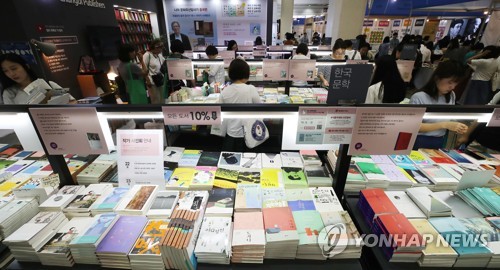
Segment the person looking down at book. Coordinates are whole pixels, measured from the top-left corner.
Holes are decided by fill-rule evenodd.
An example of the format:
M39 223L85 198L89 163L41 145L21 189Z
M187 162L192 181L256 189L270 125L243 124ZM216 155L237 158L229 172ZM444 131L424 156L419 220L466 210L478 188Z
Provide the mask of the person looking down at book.
M410 99L410 104L448 105L455 105L455 94L453 91L464 74L461 64L455 61L445 61L440 63L434 72L429 82L424 86L422 90L412 95ZM442 148L445 141L445 135L448 130L459 134L463 134L467 132L468 126L459 122L449 121L440 121L426 120L420 125L419 133L415 142L414 149L423 148L434 148L432 149Z
M232 84L224 88L219 97L219 103L261 103L261 100L257 90L253 85L247 85L250 74L250 67L244 60L238 59L234 59L230 64L228 74L232 82ZM246 149L245 146L243 124L242 120L238 119L232 119L222 122L227 126L226 139L224 140L223 151L236 151L240 152Z
M368 90L365 102L369 104L388 103L400 103L405 98L406 88L405 82L403 80L397 66L396 60L391 55L385 55L380 57L376 61L376 68L371 83L371 85Z
M322 60L345 60L345 51L346 49L345 44L343 40L339 38L339 39L336 40L332 49L332 54L324 57L323 56ZM329 85L330 77L332 66L330 65L326 65L324 66L319 66L318 69L318 76L321 82L322 87L328 87Z
M21 56L11 53L0 55L0 64L1 68L0 77L0 81L4 89L2 95L4 104L45 104L50 100L54 92L49 90L62 90L62 87L51 81L47 84L46 80L39 79L35 73ZM72 96L68 94L70 100L75 100Z
M216 64L214 65L210 65L209 69L206 72L208 73L208 77L209 83L218 83L221 85L225 83L225 72L224 65ZM210 45L206 47L205 53L206 53L208 58L211 59L220 59L218 55L218 50L215 46L211 45Z

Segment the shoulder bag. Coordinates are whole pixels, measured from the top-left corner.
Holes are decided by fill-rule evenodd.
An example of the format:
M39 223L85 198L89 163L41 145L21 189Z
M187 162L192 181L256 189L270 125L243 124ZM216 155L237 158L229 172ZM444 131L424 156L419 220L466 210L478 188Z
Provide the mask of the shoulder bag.
M128 67L127 67L129 75L129 80L125 80L126 82L126 86L128 90L129 94L129 98L130 104L148 104L147 94L145 85L143 80L135 79L134 79L132 75L131 68L132 63L129 63Z

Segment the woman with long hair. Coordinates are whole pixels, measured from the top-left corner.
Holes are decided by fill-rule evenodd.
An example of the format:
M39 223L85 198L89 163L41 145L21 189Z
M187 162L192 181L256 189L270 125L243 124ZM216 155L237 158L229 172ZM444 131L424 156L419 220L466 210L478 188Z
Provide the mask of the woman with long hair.
M376 66L372 81L368 91L365 103L375 104L378 103L399 103L405 98L406 88L405 82L404 82L398 69L396 61L392 56L386 55L379 57L376 61Z

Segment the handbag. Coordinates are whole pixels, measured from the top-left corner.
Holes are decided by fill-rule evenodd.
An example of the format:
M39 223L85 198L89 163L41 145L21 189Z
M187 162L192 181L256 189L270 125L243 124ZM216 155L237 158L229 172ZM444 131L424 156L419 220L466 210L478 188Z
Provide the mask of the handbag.
M147 95L146 88L143 80L134 79L132 75L131 68L132 63L131 62L128 66L129 80L126 80L126 86L128 90L130 104L148 104L148 100Z
M245 143L248 148L253 148L258 146L264 142L269 138L269 132L265 124L262 119L248 119L243 122L244 133L244 137Z
M163 67L163 64L162 64L160 69L160 73L155 74L151 76L151 78L155 86L159 87L163 86L164 82L164 76L162 71L161 71ZM148 68L148 72L150 69L149 70L150 65L151 57L151 52L149 55ZM165 68L166 70L166 66L165 64Z

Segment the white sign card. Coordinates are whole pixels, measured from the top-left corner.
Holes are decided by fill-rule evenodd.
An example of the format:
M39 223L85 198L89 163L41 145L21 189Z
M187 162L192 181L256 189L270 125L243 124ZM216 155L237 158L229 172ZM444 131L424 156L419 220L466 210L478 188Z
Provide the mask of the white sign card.
M108 127L105 118L99 118L95 108L29 108L30 112L39 131L49 155L74 154L82 155L97 154L108 154L110 150L114 149L111 133Z
M24 150L29 151L44 151L40 141L33 125L28 114L29 113L0 113L0 129L10 130L14 130L17 137Z
M263 50L257 49L253 51L253 56L256 57L265 57L266 55L266 50Z
M425 108L357 108L355 124L352 137L352 141L349 148L349 155L359 155L363 154L376 155L389 155L393 154L400 155L406 155L410 154L416 139L425 112Z
M350 107L330 107L326 118L325 129L324 144L351 144L352 134L356 117L356 108Z
M164 117L164 121L165 125L221 125L221 110L220 106L163 106L162 109Z
M249 52L253 51L254 48L252 44L251 46L249 45L239 45L238 47L238 51L242 51Z
M289 76L289 60L277 59L263 59L263 79L264 81L271 80L288 80Z
M168 79L173 80L190 80L194 79L194 74L193 70L192 61L191 59L167 59L168 77Z
M322 144L324 135L324 127L328 110L328 108L324 107L299 107L299 114L297 130L296 144Z
M235 59L235 51L219 51L218 55L223 59Z
M500 110L499 108L495 108L492 114L492 116L487 125L489 127L499 127L500 125Z
M158 185L160 189L165 189L165 185L163 163L163 130L130 130L119 129L117 132L118 171L118 179L120 187L130 187L136 184L151 185Z
M314 74L316 62L315 60L309 60L293 59L295 60L290 60L289 69L289 76L290 80L297 80L310 81L314 80Z
M281 51L283 50L283 46L278 45L276 46L270 46L268 47L269 51Z

